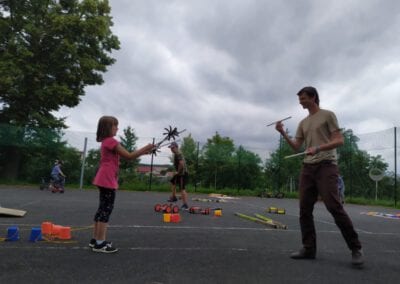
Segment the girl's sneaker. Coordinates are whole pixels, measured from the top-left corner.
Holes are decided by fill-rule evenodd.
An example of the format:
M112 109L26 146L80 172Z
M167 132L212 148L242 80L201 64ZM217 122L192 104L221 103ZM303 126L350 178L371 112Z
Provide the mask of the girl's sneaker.
M109 253L114 253L118 251L118 249L112 246L112 243L105 241L104 242L98 245L99 244L95 244L93 248L92 247L92 251L96 252Z
M176 202L178 200L176 196L172 196L166 201L169 202Z
M96 240L93 238L92 238L89 243L89 247L92 248L96 245ZM108 244L112 246L112 242L106 241Z

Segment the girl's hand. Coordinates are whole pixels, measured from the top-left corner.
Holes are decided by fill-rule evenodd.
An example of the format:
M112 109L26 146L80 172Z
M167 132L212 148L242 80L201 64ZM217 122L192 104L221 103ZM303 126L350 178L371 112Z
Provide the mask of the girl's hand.
M143 153L145 154L149 154L153 152L153 151L156 147L156 145L150 143L148 144L142 148Z

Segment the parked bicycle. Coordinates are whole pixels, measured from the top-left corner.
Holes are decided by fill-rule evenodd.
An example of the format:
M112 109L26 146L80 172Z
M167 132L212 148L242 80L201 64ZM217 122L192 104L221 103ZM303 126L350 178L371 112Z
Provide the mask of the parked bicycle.
M276 198L281 199L285 197L285 196L284 192L270 192L266 190L265 190L261 192L260 192L258 196L262 198Z

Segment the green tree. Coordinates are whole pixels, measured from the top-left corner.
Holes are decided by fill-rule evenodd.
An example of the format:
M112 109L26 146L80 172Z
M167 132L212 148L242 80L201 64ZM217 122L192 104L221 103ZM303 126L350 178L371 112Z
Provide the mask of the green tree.
M131 160L121 159L120 164L120 179L124 181L133 180L135 176L135 170L139 164L139 160L137 159ZM121 145L125 148L130 152L137 150L136 143L138 139L135 133L133 127L129 126L123 130L124 136L120 136L121 141Z
M234 153L234 157L233 161L236 166L236 172L235 176L238 189L254 189L263 185L261 183L262 179L261 166L262 162L261 158L256 154L250 151L246 150L243 146L239 146Z
M59 131L51 129L31 128L25 128L8 125L0 125L0 171L3 175L9 170L10 161L6 161L2 153L5 153L9 147L13 147L19 151L21 159L17 171L19 180L37 183L42 177L47 179L56 159L63 161L63 170L67 175L67 183L78 183L80 174L81 162L81 155L78 150L67 145L67 143L60 138L64 134ZM8 140L11 136L14 139Z
M192 137L190 133L189 135L183 138L183 141L181 146L180 149L185 159L186 164L189 174L191 178L190 179L191 181L195 181L196 174L196 165L198 157L197 156L197 145L193 138Z
M127 151L131 152L137 150L136 143L138 139L138 138L135 133L134 129L130 126L129 126L123 130L124 135L120 137L121 144ZM129 160L122 159L120 165L120 169L132 171L138 164L138 160L133 160L127 161Z
M203 152L201 166L202 164L202 178L206 185L214 187L215 189L219 188L223 188L230 184L231 178L234 172L234 164L232 158L235 150L234 143L232 139L228 137L221 137L217 131L216 133L212 138L207 140L207 144L203 147L202 152Z
M84 181L86 185L90 185L92 183L93 179L95 176L100 163L100 158L101 154L99 149L92 149L88 151L88 154L86 158Z
M54 159L60 159L66 162L64 168L69 170L68 180L76 182L79 170L80 156L79 152L75 149L68 146L61 138L63 134L58 130L37 128L19 127L8 125L0 125L0 170L2 177L7 177L10 169L17 173L17 178L23 180L34 182L38 182L41 177L48 177L50 170L54 163ZM19 152L10 162L6 153L11 153L14 149ZM17 158L19 163L14 163Z
M266 187L273 191L277 191L288 190L284 187L292 180L297 180L300 172L302 159L301 157L297 157L289 159L284 159L285 156L293 154L293 150L290 146L285 140L280 137L278 146L276 151L270 154L270 158L266 161L265 165L265 169ZM287 132L290 138L290 133L287 131Z
M119 41L112 33L110 28L112 24L108 0L27 0L23 1L15 0L1 0L0 5L0 123L18 126L27 131L31 128L56 129L65 128L64 118L58 118L53 114L63 106L75 107L85 93L84 88L89 85L98 85L103 83L102 75L115 60L109 56L112 50L119 49ZM10 161L11 165L7 165L9 177L16 177L18 168L23 158L20 150L14 145L9 145L1 154L5 161ZM23 132L17 135L25 136Z
M108 1L94 0L73 1L37 0L18 1L8 0L0 2L1 15L0 91L2 109L0 113L0 122L35 126L43 128L52 127L64 127L63 118L56 118L52 113L62 106L73 107L79 103L80 99L85 93L84 88L89 85L103 84L102 73L106 71L107 66L113 64L115 60L109 56L113 49L119 49L119 43L117 37L112 34L110 28L112 24Z
M357 142L359 142L359 138L353 134L353 130L350 129L346 130L342 130L345 142L343 146L338 148L339 160L339 168L344 180L346 187L346 196L359 196L371 198L374 196L375 183L369 178L369 171L373 168L378 168L383 171L387 171L388 165L380 155L376 156L372 156L363 150L359 149Z

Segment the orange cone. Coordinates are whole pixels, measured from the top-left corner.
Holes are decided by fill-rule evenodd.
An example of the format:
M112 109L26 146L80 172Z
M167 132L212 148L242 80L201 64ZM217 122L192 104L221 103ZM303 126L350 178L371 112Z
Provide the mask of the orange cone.
M43 222L41 226L41 233L44 235L50 235L52 234L52 230L53 224L50 222Z
M52 233L51 233L53 237L59 237L60 231L62 226L58 225L54 225L53 223L52 229Z
M61 226L58 238L63 240L67 240L71 239L71 229L72 228L68 227Z

